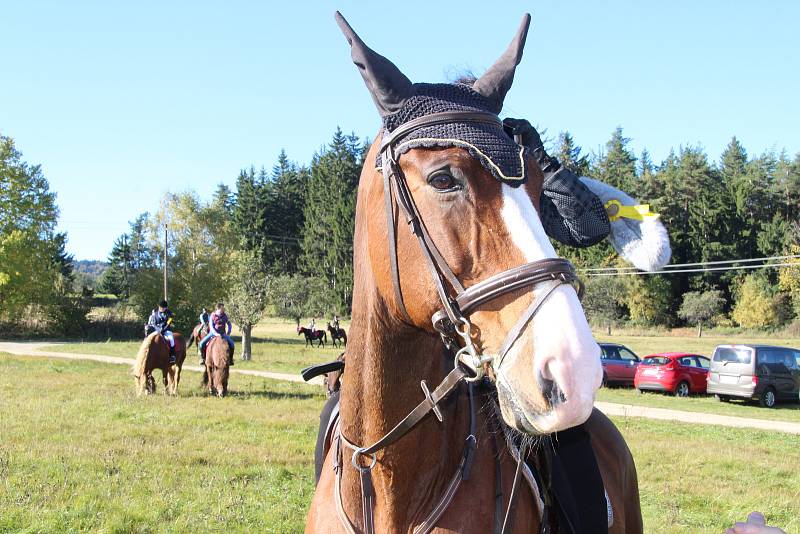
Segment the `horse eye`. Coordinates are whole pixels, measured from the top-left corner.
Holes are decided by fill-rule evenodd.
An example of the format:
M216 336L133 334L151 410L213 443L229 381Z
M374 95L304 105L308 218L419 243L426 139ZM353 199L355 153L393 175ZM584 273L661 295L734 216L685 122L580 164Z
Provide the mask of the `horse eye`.
M453 190L458 187L458 182L451 175L444 173L438 173L428 178L428 183L433 187L439 191L448 191Z

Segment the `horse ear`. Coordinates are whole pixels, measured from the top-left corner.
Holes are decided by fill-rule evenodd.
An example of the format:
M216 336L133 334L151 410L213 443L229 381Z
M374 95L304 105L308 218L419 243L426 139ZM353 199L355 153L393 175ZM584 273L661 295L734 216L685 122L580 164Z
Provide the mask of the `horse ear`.
M337 22L351 47L351 56L354 63L358 68L382 118L399 110L402 105L411 93L412 83L392 62L368 48L340 13L336 10L335 17Z
M520 63L531 19L531 15L526 13L523 17L517 33L507 49L503 54L473 85L473 89L487 98L490 102L494 112L499 114L502 109L505 97L513 82L516 66Z

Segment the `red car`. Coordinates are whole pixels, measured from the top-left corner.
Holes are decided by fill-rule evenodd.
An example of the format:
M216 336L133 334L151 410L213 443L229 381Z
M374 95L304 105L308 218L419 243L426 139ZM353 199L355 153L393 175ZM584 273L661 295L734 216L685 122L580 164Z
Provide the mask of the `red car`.
M612 343L600 343L601 353L601 362L603 370L603 386L616 385L633 386L635 372L639 364L640 360L638 356L625 346Z
M692 393L705 394L710 363L708 358L695 354L679 352L668 352L646 356L637 368L634 379L634 387L641 391L646 390L665 391L681 397L685 397Z

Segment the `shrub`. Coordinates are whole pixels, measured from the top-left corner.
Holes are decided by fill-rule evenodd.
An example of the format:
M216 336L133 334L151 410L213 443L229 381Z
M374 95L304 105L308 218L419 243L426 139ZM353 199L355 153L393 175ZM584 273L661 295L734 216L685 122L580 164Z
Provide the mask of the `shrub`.
M741 326L747 328L773 328L778 326L779 319L775 304L775 300L765 279L754 275L749 275L744 280L739 289L737 301L732 313L732 318Z

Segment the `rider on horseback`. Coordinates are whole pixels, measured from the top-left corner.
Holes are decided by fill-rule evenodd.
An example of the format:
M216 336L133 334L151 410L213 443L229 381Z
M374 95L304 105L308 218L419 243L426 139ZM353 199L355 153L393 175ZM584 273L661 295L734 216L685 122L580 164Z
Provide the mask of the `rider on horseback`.
M315 318L312 318L307 328L311 331L312 334L316 333Z
M209 328L210 330L209 323L209 314L206 308L204 307L203 306L199 319L200 324L205 328ZM202 327L201 330L202 332Z
M334 314L331 324L337 332L340 328L340 320L338 315Z
M173 318L173 314L168 308L168 303L165 299L158 304L158 309L154 309L149 318L146 328L146 333L156 332L160 333L167 341L170 347L170 353L169 364L175 364L176 362L174 337L172 332Z
M225 312L223 303L216 304L216 311L211 314L209 321L209 326L210 330L200 343L201 358L205 363L205 350L207 345L213 337L217 336L225 339L229 346L228 359L228 366L234 366L233 356L234 348L234 343L230 336L232 325L228 317Z

